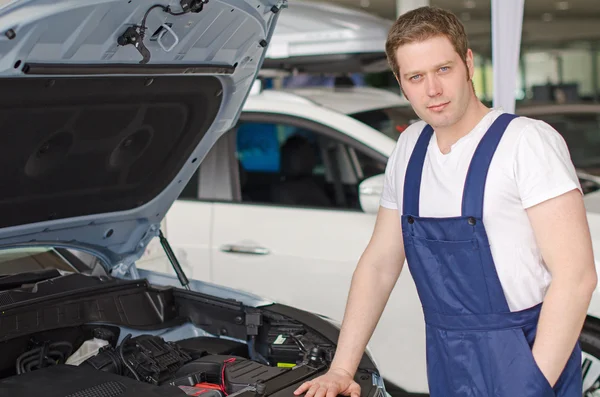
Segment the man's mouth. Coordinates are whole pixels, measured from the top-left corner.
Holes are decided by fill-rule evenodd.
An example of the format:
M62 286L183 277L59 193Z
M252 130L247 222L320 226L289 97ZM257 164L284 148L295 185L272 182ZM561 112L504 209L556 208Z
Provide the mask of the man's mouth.
M446 102L444 103L428 106L428 109L432 111L438 112L444 109L449 103L450 102Z

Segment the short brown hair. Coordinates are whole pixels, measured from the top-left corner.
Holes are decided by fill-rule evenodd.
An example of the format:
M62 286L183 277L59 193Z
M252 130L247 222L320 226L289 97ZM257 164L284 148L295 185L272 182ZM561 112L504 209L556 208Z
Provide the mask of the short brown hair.
M386 43L386 54L391 68L396 77L400 80L399 69L398 63L396 57L396 53L399 47L406 44L423 41L436 36L444 36L448 38L466 66L466 56L468 49L468 41L464 26L460 21L456 15L449 11L433 6L425 6L406 12L399 17L390 29Z

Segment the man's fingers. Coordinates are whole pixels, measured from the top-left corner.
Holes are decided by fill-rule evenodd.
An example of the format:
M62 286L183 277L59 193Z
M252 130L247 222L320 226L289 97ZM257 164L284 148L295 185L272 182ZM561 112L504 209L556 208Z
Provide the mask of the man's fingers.
M356 384L351 385L350 390L350 396L353 397L360 397L360 395L361 389L359 385L355 383Z
M329 388L327 392L327 393L326 397L337 397L338 395L339 394L337 389L335 388Z
M304 393L304 397L337 397L340 393L350 397L360 397L360 387L356 382L350 382L349 386L344 386L348 383L342 380L343 386L339 384L339 379L335 378L340 376L331 374L331 375L320 377L304 383L293 392L297 396Z
M305 397L313 397L318 389L320 388L319 384L312 384L312 385L306 394Z
M309 381L304 383L294 391L295 396L296 395L299 395L303 393L307 390L312 386L312 382Z
M332 386L325 385L321 385L317 392L316 391L315 397L325 397L328 390L329 389L330 391L331 387Z

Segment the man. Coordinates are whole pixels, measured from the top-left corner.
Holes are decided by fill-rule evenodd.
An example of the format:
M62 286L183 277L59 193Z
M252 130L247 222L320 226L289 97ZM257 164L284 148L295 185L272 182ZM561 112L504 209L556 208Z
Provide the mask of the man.
M509 115L498 109L489 109L476 98L472 82L473 58L463 26L453 14L437 8L423 7L402 15L391 29L385 51L401 89L422 121L411 125L400 137L387 165L384 189L373 235L355 270L335 358L328 374L303 384L294 394L306 393L307 397L359 396L360 388L352 377L406 259L423 306L426 324L427 368L431 396L499 397L582 396L581 352L577 341L597 279L594 264L590 236L579 183L563 138L545 122Z

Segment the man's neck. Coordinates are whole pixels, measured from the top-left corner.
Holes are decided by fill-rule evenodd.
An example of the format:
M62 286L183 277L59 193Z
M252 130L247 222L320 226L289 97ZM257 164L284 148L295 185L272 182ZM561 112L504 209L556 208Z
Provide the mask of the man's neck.
M456 123L447 127L439 127L435 129L438 143L438 146L443 153L448 153L452 145L460 139L472 131L483 118L489 113L490 109L483 104L478 98L473 97L467 110L461 119Z

